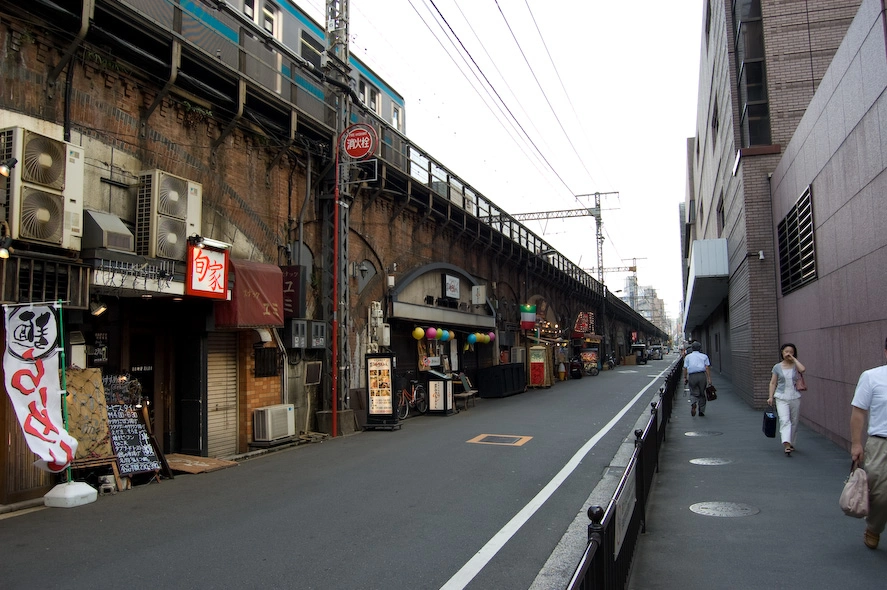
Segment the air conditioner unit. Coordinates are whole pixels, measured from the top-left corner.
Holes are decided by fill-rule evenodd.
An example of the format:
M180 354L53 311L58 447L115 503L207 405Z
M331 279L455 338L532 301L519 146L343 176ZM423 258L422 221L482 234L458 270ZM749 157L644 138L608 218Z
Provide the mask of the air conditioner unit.
M255 409L253 417L254 421L253 439L257 442L269 442L295 436L295 414L293 404L279 404Z
M511 363L526 363L526 349L522 347L511 347L510 359Z
M188 237L200 234L202 215L202 185L198 183L158 170L142 172L139 176L140 182L138 192L136 216L136 254L153 258L163 258L181 261L185 259Z
M0 129L0 161L13 157L19 161L11 170L3 203L7 206L11 238L18 240L41 243L79 251L82 231L84 180L84 152L82 148L20 127Z

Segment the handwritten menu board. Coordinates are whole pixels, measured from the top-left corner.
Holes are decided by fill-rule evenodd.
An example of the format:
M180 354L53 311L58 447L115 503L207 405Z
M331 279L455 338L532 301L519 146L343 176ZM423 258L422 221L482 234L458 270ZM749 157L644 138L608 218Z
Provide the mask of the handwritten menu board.
M161 470L161 464L153 446L144 424L139 419L139 410L132 405L110 404L107 408L110 437L113 450L117 457L120 474L126 476L134 474Z

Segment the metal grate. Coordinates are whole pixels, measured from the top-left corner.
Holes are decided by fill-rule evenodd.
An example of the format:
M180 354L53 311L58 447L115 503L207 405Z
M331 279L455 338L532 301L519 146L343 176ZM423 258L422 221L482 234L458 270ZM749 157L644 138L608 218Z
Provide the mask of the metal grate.
M811 187L808 186L797 202L778 226L778 237L781 285L783 296L817 279Z
M254 350L255 364L255 377L272 377L279 375L277 349L273 348L258 348Z

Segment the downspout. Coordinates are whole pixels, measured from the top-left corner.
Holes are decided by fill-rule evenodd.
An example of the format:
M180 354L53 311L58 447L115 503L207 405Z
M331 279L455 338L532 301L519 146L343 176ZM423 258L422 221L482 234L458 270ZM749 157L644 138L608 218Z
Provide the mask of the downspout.
M298 251L296 257L296 265L301 266L302 262L301 257L303 241L304 219L308 206L311 200L312 192L312 183L313 161L310 151L308 154L308 162L306 176L306 196L302 207L300 211L298 223Z
M65 51L59 62L47 76L47 94L49 98L53 98L53 91L57 79L63 69L69 65L77 49L86 37L90 23L94 15L94 4L95 0L83 0L81 11L81 22L79 31L72 42ZM68 129L65 133L69 133Z

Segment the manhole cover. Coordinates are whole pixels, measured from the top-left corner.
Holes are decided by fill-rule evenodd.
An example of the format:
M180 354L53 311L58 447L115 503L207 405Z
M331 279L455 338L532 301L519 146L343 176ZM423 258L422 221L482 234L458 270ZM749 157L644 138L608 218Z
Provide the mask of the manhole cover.
M685 436L692 437L720 436L723 433L715 431L690 431L685 433Z
M530 436L509 435L487 434L482 434L466 442L471 443L497 445L514 446L521 446L533 438Z
M758 508L745 504L726 502L702 502L690 506L690 510L698 514L709 516L722 517L741 517L754 515L760 512Z
M732 460L725 459L719 458L697 458L689 461L691 464L702 465L723 465L727 464L732 463Z

